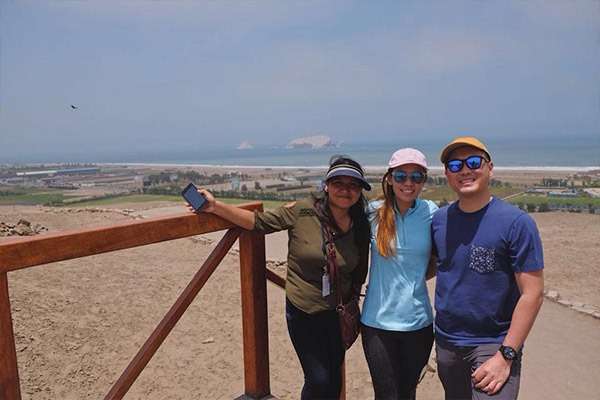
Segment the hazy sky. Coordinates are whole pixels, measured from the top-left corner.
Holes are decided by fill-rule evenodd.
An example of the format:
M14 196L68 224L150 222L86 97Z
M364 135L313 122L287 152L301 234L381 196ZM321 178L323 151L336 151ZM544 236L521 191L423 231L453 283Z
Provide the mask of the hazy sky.
M183 149L188 146L235 145L246 139L258 145L283 144L294 138L318 132L346 142L391 141L400 135L424 141L470 133L489 138L591 137L600 135L600 1L543 0L539 1L257 1L25 1L1 0L0 5L0 161L37 155Z

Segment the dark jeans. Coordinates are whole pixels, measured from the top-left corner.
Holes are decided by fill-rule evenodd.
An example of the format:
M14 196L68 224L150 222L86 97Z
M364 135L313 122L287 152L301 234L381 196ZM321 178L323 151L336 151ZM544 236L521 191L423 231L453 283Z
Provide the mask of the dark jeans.
M428 361L433 343L433 329L431 325L416 331L401 332L384 330L362 325L361 330L363 347L372 379L376 400L384 400L415 399L416 389L421 372Z
M341 387L341 368L345 354L345 350L341 338L339 323L339 318L335 310L321 312L314 314L308 314L299 309L286 298L286 316L289 334L293 345L300 361L304 374L304 384L301 396L301 400L314 400L339 399Z
M436 345L436 354L438 370L438 375L443 385L446 400L512 400L517 399L520 384L521 362L522 352L519 353L519 357L512 362L510 374L506 382L499 392L493 395L489 395L475 388L471 376L472 372L494 355L498 350L501 344L487 344L470 347L460 347L438 341Z

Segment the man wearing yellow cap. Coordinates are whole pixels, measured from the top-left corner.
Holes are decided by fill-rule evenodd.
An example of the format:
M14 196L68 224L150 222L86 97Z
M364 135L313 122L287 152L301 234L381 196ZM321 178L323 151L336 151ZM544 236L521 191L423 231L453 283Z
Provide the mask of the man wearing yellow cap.
M433 249L438 258L435 303L435 331L438 374L444 387L446 399L487 399L504 400L518 398L523 344L534 322L543 300L543 258L542 245L535 222L527 213L491 195L489 185L493 172L493 165L490 153L485 145L475 137L458 137L444 148L441 156L449 186L458 194L458 201L437 211L432 221Z

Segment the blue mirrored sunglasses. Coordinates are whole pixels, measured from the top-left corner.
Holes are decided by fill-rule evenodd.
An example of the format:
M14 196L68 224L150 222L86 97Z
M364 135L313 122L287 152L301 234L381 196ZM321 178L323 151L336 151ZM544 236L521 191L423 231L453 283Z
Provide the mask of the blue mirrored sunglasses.
M462 170L464 165L466 165L468 169L473 170L479 169L483 165L484 161L488 161L484 157L477 155L467 157L466 159L454 159L446 161L446 166L447 170L453 173L456 173Z
M401 170L397 170L392 172L392 176L395 182L400 183L406 182L407 179L410 179L413 183L420 184L426 180L427 176L426 174L420 171L414 171L409 174L405 171Z

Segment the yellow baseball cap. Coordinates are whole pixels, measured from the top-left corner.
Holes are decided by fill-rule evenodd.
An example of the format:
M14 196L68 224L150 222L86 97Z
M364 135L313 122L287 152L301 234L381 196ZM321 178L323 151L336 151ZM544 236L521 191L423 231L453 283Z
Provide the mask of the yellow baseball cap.
M452 151L460 147L466 146L470 146L476 148L485 152L489 161L491 158L490 154L487 148L481 141L474 137L470 136L462 136L454 138L449 144L447 144L444 148L441 153L440 160L444 165L448 157Z

